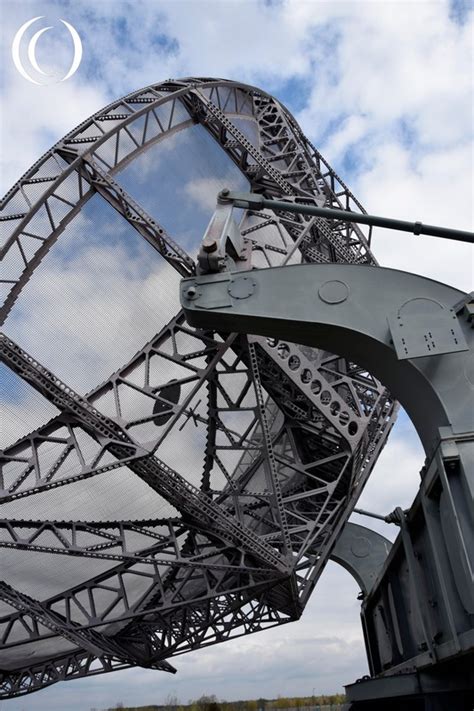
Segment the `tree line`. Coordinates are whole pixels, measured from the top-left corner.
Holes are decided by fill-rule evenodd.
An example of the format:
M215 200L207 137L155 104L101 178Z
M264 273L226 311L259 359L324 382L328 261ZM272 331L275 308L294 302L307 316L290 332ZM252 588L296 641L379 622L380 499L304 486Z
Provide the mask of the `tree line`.
M232 701L218 700L215 695L203 695L197 699L191 700L186 704L181 703L175 695L169 695L161 705L154 705L126 707L119 701L115 706L101 710L93 708L89 711L276 711L286 709L297 709L301 711L316 710L320 707L328 707L337 706L345 702L345 694L324 694L301 697L279 697L275 699L260 698L251 700L242 700Z

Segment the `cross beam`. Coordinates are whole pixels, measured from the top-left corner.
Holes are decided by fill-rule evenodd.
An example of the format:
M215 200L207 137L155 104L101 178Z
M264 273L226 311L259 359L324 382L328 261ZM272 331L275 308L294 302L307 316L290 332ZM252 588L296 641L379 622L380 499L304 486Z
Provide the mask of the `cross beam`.
M291 570L290 565L280 553L227 513L217 504L204 495L183 477L157 458L150 454L130 464L130 468L153 489L171 503L180 511L205 529L227 538L253 555L266 566L288 575ZM136 445L127 433L115 422L101 413L86 400L49 371L4 334L0 334L0 356L7 365L59 408L73 414L95 438L108 441L110 453L121 456L124 450L135 451Z
M48 608L42 603L23 593L4 582L0 580L0 599L21 612L25 613L46 627L54 633L59 635L75 645L98 657L108 655L131 664L137 664L141 666L147 666L148 659L146 654L136 646L125 647L113 638L91 629L85 629L70 620L66 622L59 614Z

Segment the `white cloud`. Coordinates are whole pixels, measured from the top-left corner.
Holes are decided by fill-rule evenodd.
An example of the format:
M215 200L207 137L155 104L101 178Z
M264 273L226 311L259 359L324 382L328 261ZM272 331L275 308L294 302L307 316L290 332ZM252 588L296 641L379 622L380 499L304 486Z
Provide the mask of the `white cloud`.
M384 516L390 513L398 506L404 509L409 507L415 496L420 482L420 471L425 459L423 448L417 434L403 409L390 437L380 455L376 465L357 504L357 508ZM353 513L351 520L355 523L374 529L392 541L398 533L396 526L387 524L378 520Z
M0 189L2 193L10 188L37 159L56 142L83 120L109 102L106 93L96 86L88 86L74 77L70 82L47 86L36 86L16 75L11 76L11 71L6 73L6 85L0 95L2 157L0 167Z
M23 298L13 310L5 325L6 333L81 394L91 389L124 363L143 345L179 310L178 293L178 279L171 267L164 265L154 251L146 245L132 258L122 244L109 247L105 244L87 246L87 239L82 242L82 249L73 257L63 261L54 249L27 286ZM156 303L160 303L160 321L155 316ZM132 239L140 240L139 235L131 234Z
M471 229L473 215L473 200L468 188L472 180L472 159L465 145L461 145L430 152L414 160L409 150L392 141L376 148L372 154L373 166L356 179L357 193L371 213L460 229ZM453 285L468 292L472 290L474 282L473 250L470 244L437 238L378 229L374 231L373 249L381 265L413 272Z
M419 3L368 2L359 4L349 3L342 5L343 10L336 27L337 37L330 60L335 72L319 72L308 106L301 118L305 123L313 120L312 132L316 135L321 128L321 119L325 125L339 115L364 115L380 124L389 124L400 116L411 116L415 121L423 144L450 143L469 134L472 128L470 94L472 90L472 73L467 68L472 50L471 22L459 26L448 19L448 3L430 2ZM326 16L328 23L336 21L330 10Z
M370 213L469 230L473 222L472 130L473 126L472 18L462 26L449 20L447 2L403 3L379 2L359 4L336 4L333 18L329 10L327 18L333 28L336 20L337 37L331 58L332 70L318 73L305 109L298 116L303 127L329 161L352 173L351 188ZM416 238L405 233L374 230L374 252L382 265L419 273L469 291L473 283L472 249L466 245L428 237ZM338 124L334 130L330 127L337 118Z
M327 155L331 155L333 161L341 159L345 151L351 146L355 144L359 141L367 134L369 126L369 122L366 117L359 115L350 115L343 121L340 129L332 134L326 143L326 151Z
M229 180L225 176L221 178L211 177L213 178L200 178L192 180L185 185L185 193L194 203L197 208L207 211L211 213L215 210L218 193L229 184Z

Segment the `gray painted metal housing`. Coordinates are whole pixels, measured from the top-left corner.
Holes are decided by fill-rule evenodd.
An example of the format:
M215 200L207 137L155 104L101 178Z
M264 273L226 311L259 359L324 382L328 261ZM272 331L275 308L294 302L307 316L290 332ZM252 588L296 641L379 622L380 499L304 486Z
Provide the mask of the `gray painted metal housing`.
M371 672L377 679L348 688L349 699L356 701L413 694L414 683L422 697L429 693L447 694L445 665L450 663L453 696L448 697L436 707L449 709L474 688L474 336L472 320L472 296L440 283L412 274L379 267L344 265L300 265L260 271L214 273L182 280L182 301L188 322L200 328L213 327L224 332L245 331L333 350L366 367L384 382L405 408L418 431L427 456L418 495L408 513L396 508L390 519L400 527L400 533L378 573L377 579L364 596L362 618ZM427 687L420 686L418 674L426 670ZM245 279L245 289L236 289L238 282ZM396 330L403 328L402 338Z

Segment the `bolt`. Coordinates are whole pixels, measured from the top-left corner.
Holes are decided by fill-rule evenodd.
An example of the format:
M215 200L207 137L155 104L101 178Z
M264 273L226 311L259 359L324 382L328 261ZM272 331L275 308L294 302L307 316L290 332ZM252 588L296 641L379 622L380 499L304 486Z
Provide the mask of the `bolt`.
M195 287L192 286L188 288L186 292L186 297L189 299L193 299L191 298L195 297L197 292Z
M218 242L214 239L211 240L202 242L202 248L205 253L211 253L216 251L218 247L217 243Z

